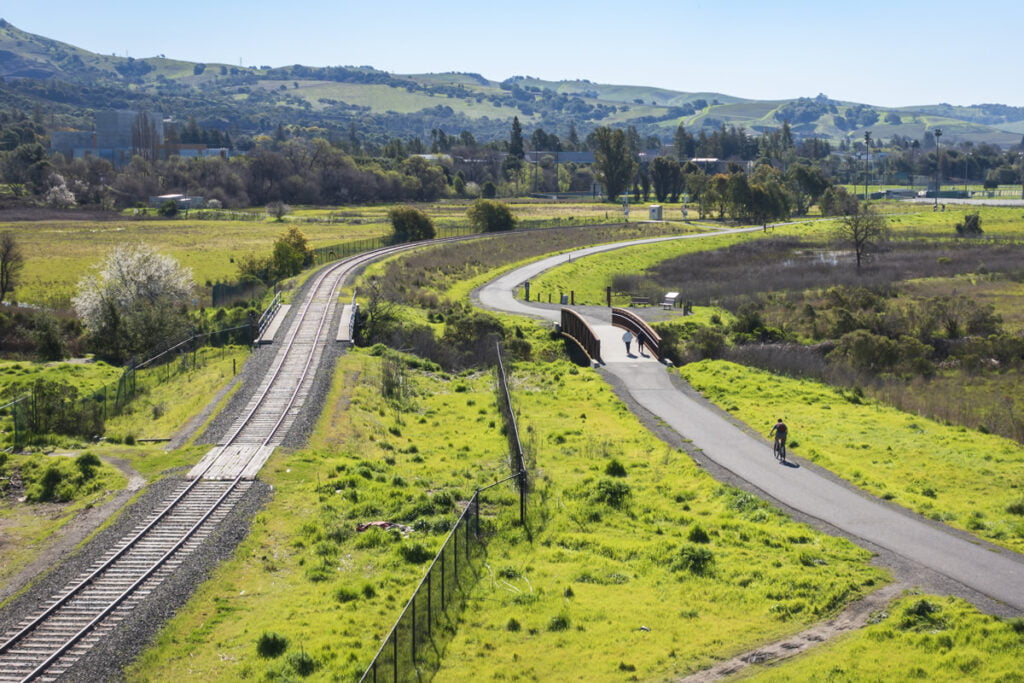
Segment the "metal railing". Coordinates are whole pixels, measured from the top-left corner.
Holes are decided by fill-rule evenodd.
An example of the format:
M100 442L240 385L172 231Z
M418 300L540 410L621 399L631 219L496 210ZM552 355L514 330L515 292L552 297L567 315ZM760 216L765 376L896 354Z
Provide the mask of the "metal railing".
M571 309L563 308L561 312L561 334L575 342L592 361L601 362L601 340L584 318Z
M660 350L661 336L647 322L627 309L613 307L612 312L612 325L630 331L639 338L643 334L644 345L651 350L654 356L661 358Z
M477 578L476 562L484 555L484 537L481 532L480 507L484 492L511 481L515 482L519 493L520 521L525 524L528 481L525 452L520 441L499 344L497 365L498 405L506 424L510 450L511 476L476 490L442 545L440 550L360 680L376 683L421 680L437 670L443 648L439 644L454 631L455 611L463 606L469 589Z

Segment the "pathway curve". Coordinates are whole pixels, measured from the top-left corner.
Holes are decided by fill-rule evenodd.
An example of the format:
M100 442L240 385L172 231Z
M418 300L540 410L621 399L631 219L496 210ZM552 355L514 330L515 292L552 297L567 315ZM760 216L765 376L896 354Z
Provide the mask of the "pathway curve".
M816 468L792 463L788 466L779 465L770 455L770 443L742 429L710 404L681 390L666 368L652 358L627 357L621 338L622 331L611 326L609 309L577 308L601 337L604 368L635 401L701 450L708 459L786 506L841 531L872 550L883 549L897 557L933 571L968 590L954 591L976 601L977 593L997 602L1003 613L1024 614L1024 560L1022 556L918 516L867 495ZM556 321L560 319L559 306L534 305L514 298L515 289L525 281L567 261L568 254L561 254L515 269L479 289L474 295L479 304L488 309ZM572 259L621 247L655 241L646 240L572 251ZM700 238L699 234L669 239Z

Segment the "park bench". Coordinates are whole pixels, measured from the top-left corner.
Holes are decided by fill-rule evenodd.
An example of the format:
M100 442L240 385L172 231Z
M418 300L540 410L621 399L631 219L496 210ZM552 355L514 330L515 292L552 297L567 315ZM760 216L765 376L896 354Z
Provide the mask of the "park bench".
M632 296L630 300L630 306L650 306L650 301L649 297Z

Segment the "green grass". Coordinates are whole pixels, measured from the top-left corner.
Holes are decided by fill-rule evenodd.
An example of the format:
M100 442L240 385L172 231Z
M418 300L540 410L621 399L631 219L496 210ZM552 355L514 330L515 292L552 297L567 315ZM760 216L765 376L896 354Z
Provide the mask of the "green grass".
M1024 237L1024 208L994 207L952 204L946 204L946 211L920 210L920 206L915 206L917 212L889 216L889 225L896 237L911 237L924 235L946 234L952 239L957 237L955 229L956 223L963 222L965 214L978 213L981 219L982 239L990 237L1017 239Z
M0 395L10 396L27 392L35 381L42 380L49 382L64 382L76 387L80 393L86 393L118 380L124 370L101 361L80 363L13 361L0 360Z
M129 671L129 680L158 680L183 675L214 680L263 679L296 676L290 657L301 650L310 655L323 674L346 680L365 668L426 568L402 559L401 550L419 544L433 556L456 517L460 501L467 500L476 486L506 476L505 442L495 408L490 374L450 377L429 368L406 370L413 392L401 410L381 398L378 358L356 351L340 359L333 391L308 449L293 453L277 451L260 476L275 488L274 499L256 519L252 531L231 560L221 565L192 601L165 628L154 647L144 654ZM257 642L266 631L282 635L290 645L282 656L268 659L257 655ZM382 519L407 523L416 529L407 536L375 530L357 534L355 524Z
M100 263L113 248L124 243L145 243L174 258L191 271L197 284L203 288L208 282L233 281L237 278L236 259L252 253L269 255L274 240L289 227L289 222L207 221L181 219L172 221L43 221L0 224L0 230L11 231L22 247L26 260L21 285L14 291L18 301L62 307L68 306L77 289L77 283L91 268ZM381 224L361 225L302 223L297 226L304 232L313 247L330 245L353 239L375 237L386 232Z
M933 421L893 409L877 401L864 399L857 393L810 381L792 379L722 361L704 361L680 367L680 374L700 392L759 433L766 433L777 417L783 417L789 425L793 451L876 496L884 498L930 518L968 531L1018 552L1024 550L1024 516L1012 507L1024 500L1024 446L1007 439Z
M446 656L441 678L458 681L510 670L517 655L529 652L529 670L546 678L579 670L580 662L595 681L620 676L620 661L644 674L688 671L741 648L794 631L834 610L886 576L865 563L869 553L794 523L755 498L717 484L682 454L653 439L593 372L560 363L519 367L513 381L524 430L537 456L538 489L531 500L532 543L516 525L516 501L510 490L498 489L487 516L498 532L488 550L488 566L502 581L484 579ZM415 541L434 553L454 515L435 504L445 493L464 501L475 486L506 477L505 444L495 410L490 375L448 376L425 367L407 370L415 392L402 412L380 398L378 360L356 351L341 358L330 399L309 450L275 454L262 476L275 487L275 496L231 561L223 564L129 671L129 680L150 680L179 675L217 680L295 676L287 657L300 646L316 661L321 676L345 679L367 666L425 569L400 560L397 548ZM354 524L375 519L401 521L418 529L407 538L353 532ZM257 654L257 641L271 631L291 643L283 656L265 659ZM625 469L625 478L607 474L612 457ZM506 630L511 617L523 624L520 632ZM714 558L703 572L696 568L704 557Z
M0 582L5 582L30 563L60 534L63 527L89 508L101 505L126 485L127 480L117 469L105 464L100 465L86 478L76 464L76 453L60 452L49 455L37 454L0 454L0 555ZM32 498L38 494L44 477L49 470L57 472L53 477L57 482L53 489L56 501L36 502L21 502L17 499L26 496ZM24 490L11 489L12 484L7 478L17 472L26 485ZM101 453L100 449L93 449L93 453Z
M894 602L883 612L875 615L867 627L822 646L792 660L768 667L755 666L741 674L741 679L767 682L812 681L876 681L899 680L957 681L1000 681L1008 683L1021 680L1021 662L1024 658L1024 620L1002 620L979 612L969 604L959 599L926 595L908 595Z
M825 617L884 578L881 572L864 564L867 554L843 540L832 538L794 522L755 497L720 484L693 463L689 456L658 441L642 426L595 373L562 363L516 367L514 401L536 462L537 482L530 503L532 538L513 528L493 539L488 547L488 566L445 657L439 677L445 680L481 680L502 674L549 680L618 680L632 675L641 680L662 680L694 671L724 657L799 630L801 626ZM611 493L628 490L619 503Z
M249 350L242 347L204 347L197 352L194 363L190 358L188 368L182 371L180 363L175 361L166 366L139 371L136 382L137 386L144 384L148 388L131 402L124 413L107 421L106 428L108 437L118 441L169 438L193 416L200 412L221 387L230 382L250 356Z
M547 295L552 294L552 301L558 301L560 295L575 292L575 302L579 305L604 305L606 301L605 287L611 286L615 275L639 273L660 262L684 254L725 247L744 240L755 239L764 233L744 234L702 237L695 239L685 239L623 248L582 258L547 271L531 282L531 297L535 299L539 293L542 301L547 301ZM629 293L612 291L612 305L625 305L629 303ZM685 293L685 286L679 289Z

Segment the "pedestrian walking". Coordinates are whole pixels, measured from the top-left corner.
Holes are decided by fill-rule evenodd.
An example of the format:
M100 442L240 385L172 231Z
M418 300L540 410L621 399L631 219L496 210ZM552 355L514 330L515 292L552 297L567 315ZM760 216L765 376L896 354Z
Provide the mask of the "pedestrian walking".
M626 330L622 337L626 349L627 355L630 355L630 348L633 336L629 330Z
M637 341L638 351L641 356L645 356L644 350L645 342L645 335L641 332L637 332Z

